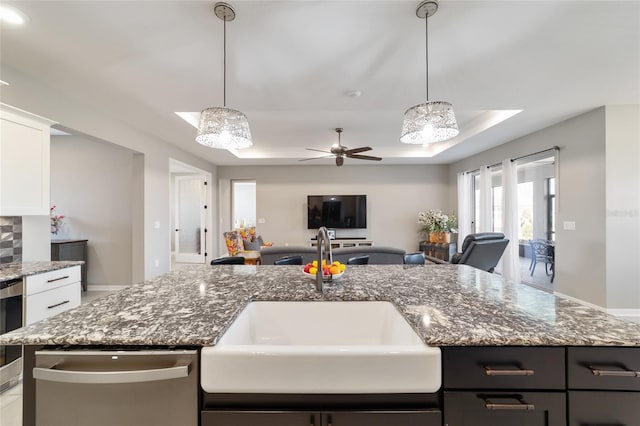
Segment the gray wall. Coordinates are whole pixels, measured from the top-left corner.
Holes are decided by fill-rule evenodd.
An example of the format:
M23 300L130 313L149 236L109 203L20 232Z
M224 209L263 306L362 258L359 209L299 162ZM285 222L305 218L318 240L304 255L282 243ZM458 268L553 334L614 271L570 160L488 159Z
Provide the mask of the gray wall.
M307 229L307 195L340 194L366 194L368 206L367 230L337 230L338 237L358 236L373 240L376 245L397 247L410 251L417 251L419 239L417 217L419 211L438 208L447 211L453 210L454 206L449 200L448 166L395 166L391 165L359 166L346 166L327 166L218 167L220 195L221 232L230 229L230 195L228 186L231 179L251 179L256 181L257 217L266 221L257 225L257 233L278 245L308 245L310 237L314 236L316 232ZM227 252L221 239L221 253Z
M144 191L140 198L142 202L142 209L136 210L143 215L134 217L134 232L137 238L133 245L134 281L138 282L142 278L148 279L166 272L170 271L170 180L169 159L173 158L182 162L212 173L212 182L216 182L216 169L214 165L184 151L169 143L152 137L144 132L126 125L110 117L96 107L85 105L18 71L3 64L1 74L12 84L3 88L3 102L10 105L50 119L73 131L74 134L82 134L134 150L142 156L135 161L136 173L132 184ZM25 260L31 236L35 239L38 247L28 251L39 258L49 252L49 236L42 233L43 228L48 226L48 215L38 219L23 221L25 250ZM212 219L211 224L212 235L218 235L217 220ZM213 184L211 190L214 194L216 190ZM211 207L217 209L214 202Z
M96 285L122 286L132 284L132 201L135 194L131 184L134 173L134 152L116 145L74 136L52 136L51 141L51 202L57 206L56 211L66 216L59 232L54 238L62 239L69 238L88 239L88 284L90 289Z
M518 139L451 165L450 178L452 185L450 197L456 200L456 173L474 169L484 164L492 164L507 158L517 157L556 146L560 147L557 203L556 258L556 275L554 283L557 292L607 308L605 245L605 109L602 107ZM563 221L575 221L576 231L563 230Z
M640 308L640 105L606 107L606 259L607 307L617 309Z

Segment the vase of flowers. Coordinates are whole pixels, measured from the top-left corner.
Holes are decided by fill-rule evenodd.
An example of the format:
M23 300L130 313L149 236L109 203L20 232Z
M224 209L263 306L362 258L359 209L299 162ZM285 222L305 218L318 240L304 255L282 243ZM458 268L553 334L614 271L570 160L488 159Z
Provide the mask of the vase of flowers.
M453 213L445 214L439 209L431 209L426 212L419 212L418 217L418 222L420 225L420 232L426 235L430 243L450 243L451 239L451 232L455 232L457 225L457 221L455 216Z
M66 217L63 215L57 215L55 212L56 207L55 205L50 208L51 228L51 233L55 235L57 235L62 225L62 220Z

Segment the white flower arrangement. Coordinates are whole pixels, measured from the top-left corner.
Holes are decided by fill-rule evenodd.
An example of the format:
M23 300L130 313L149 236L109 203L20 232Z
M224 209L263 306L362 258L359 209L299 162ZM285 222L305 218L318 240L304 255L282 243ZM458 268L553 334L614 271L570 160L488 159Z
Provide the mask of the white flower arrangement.
M435 210L431 209L426 212L418 212L418 222L420 225L420 232L427 234L431 232L455 232L457 225L456 216L452 213L448 215L443 213L440 209Z

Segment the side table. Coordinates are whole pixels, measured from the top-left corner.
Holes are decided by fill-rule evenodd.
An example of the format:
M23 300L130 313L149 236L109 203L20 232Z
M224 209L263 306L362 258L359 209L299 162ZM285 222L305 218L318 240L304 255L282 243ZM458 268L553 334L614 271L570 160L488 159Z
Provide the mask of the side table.
M457 248L457 243L431 243L427 241L421 241L419 244L419 251L422 251L426 256L438 259L449 262L452 257L456 252Z
M84 239L62 239L58 240L51 240L51 261L85 261L81 266L81 285L83 291L87 291L87 262L88 258L87 253L87 244L88 240Z

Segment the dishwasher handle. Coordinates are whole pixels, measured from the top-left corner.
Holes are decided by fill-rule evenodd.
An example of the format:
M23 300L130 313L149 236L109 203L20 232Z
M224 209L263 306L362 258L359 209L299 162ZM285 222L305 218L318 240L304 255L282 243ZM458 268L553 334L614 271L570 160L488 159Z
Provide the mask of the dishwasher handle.
M122 384L160 381L172 379L186 378L189 374L190 361L184 361L171 367L155 369L116 371L86 371L66 370L51 368L33 368L33 375L34 379L62 383L88 384Z

